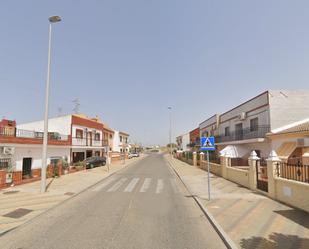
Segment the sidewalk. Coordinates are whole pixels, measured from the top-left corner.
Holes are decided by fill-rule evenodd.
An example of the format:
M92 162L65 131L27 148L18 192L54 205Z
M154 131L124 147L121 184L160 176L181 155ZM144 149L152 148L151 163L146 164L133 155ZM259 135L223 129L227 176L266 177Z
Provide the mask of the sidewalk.
M239 185L212 174L211 175L211 201L208 201L207 172L196 167L187 164L176 159L166 158L180 176L190 190L192 194L198 198L232 240L241 248L248 249L253 249L257 248L266 249L270 248L291 249L309 248L309 214L303 211L292 208L269 198L258 192L252 191ZM307 195L303 198L309 198Z
M79 193L85 189L93 185L103 179L129 165L136 162L145 157L144 155L139 158L128 159L124 165L120 162L114 164L110 166L110 171L107 173L107 166L94 168L94 169L82 171L61 176L60 178L51 178L47 179L47 192L43 194L40 193L40 181L33 182L31 183L8 188L0 191L0 235L26 222L67 199Z

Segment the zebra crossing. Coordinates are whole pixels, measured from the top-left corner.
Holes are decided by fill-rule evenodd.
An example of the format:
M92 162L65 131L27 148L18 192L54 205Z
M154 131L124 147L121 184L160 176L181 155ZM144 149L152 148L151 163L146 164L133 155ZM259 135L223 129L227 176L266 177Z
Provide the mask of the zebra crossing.
M161 179L145 178L143 179L136 177L128 179L127 177L115 178L117 177L112 177L107 179L103 182L92 189L92 191L97 192L101 191L108 192L120 192L127 193L136 192L143 193L152 192L155 194L159 194L167 192L171 190L172 192L176 193L180 192L176 182L176 178L166 179Z

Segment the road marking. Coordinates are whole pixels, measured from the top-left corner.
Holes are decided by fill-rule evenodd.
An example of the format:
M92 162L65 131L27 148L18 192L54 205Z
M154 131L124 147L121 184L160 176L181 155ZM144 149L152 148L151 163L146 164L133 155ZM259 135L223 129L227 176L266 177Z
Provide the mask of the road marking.
M138 182L139 182L139 178L133 178L126 188L125 188L124 192L132 192L132 191L135 187Z
M115 183L112 187L107 190L107 192L113 192L119 189L123 183L127 180L127 178L123 178L121 179Z
M170 182L171 180L171 185L173 189L173 190L175 193L179 193L179 191L176 181L176 179L171 179Z
M156 191L156 195L157 194L161 193L164 187L164 183L162 179L158 179Z
M146 178L140 190L140 192L145 192L149 189L151 182L152 179L150 178Z
M106 187L108 185L116 180L118 178L110 178L106 180L101 184L100 184L93 189L92 191L99 191Z

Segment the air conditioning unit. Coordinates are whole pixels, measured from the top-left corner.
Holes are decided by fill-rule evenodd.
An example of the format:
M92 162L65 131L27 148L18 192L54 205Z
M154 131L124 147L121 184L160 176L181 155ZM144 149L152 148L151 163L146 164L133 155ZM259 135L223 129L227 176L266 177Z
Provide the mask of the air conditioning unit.
M241 120L245 120L246 118L246 112L242 112L239 116L240 121Z
M14 153L14 147L3 147L3 154L6 155L13 155Z
M309 146L309 138L304 138L304 146L307 146L305 147Z

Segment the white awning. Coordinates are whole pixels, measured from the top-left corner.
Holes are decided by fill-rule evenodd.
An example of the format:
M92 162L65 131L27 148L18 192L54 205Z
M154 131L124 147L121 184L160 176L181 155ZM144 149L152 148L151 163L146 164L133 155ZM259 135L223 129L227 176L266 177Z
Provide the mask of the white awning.
M237 145L229 145L223 149L219 152L220 154L220 156L227 156L231 158L241 158L248 154L250 154L250 151L245 147Z

